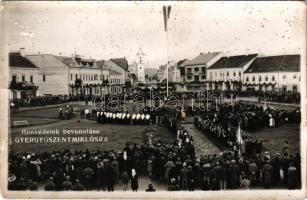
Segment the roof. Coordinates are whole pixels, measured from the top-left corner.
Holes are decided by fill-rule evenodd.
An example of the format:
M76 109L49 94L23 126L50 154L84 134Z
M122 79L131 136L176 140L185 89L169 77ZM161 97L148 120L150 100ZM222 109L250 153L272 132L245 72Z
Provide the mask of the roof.
M22 56L19 51L15 53L9 53L9 67L13 67L30 68L38 68L37 66L28 59L27 58Z
M47 70L56 70L60 69L64 67L68 67L68 66L58 59L54 55L50 54L35 54L33 55L26 55L27 60L28 59L37 66L41 68L42 67L43 67Z
M127 58L112 58L111 61L112 61L116 64L122 68L126 71L128 71L128 63L126 59Z
M227 57L223 57L221 58L216 62L207 69L215 69L232 68L241 68L257 56L257 54L249 54L247 55L240 55Z
M185 65L189 60L188 59L185 59L178 61L177 64L180 68L181 67Z
M56 58L68 66L72 65L70 64L73 63L73 58L72 57L64 56L55 56Z
M291 72L299 72L300 70L300 55L279 55L279 56L259 57L254 60L249 67L245 72L246 73L253 73L272 72L280 71Z
M115 75L119 75L122 74L118 72L111 69L109 69L109 74Z
M201 52L198 56L193 59L186 62L185 65L185 66L200 65L207 64L207 62L208 62L219 54L220 54L220 52L216 52L210 53L210 52L206 54L202 53Z

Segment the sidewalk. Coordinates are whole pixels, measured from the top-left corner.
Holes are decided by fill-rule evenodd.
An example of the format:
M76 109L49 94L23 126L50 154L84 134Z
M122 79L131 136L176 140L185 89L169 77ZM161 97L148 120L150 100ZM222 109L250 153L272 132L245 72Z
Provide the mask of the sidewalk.
M59 107L69 105L85 105L85 102L83 101L72 101L74 102L70 102L59 104L55 104L43 106L26 107L21 107L17 110L13 112L19 112L33 110L39 109L50 108ZM88 105L91 105L91 102L89 102Z

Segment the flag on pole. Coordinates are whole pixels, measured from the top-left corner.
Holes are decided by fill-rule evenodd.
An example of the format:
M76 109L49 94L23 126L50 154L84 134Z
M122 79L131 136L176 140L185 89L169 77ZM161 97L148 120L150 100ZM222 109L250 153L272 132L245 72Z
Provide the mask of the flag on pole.
M168 7L164 6L163 5L163 9L164 21L165 31L167 31L167 23L170 16L171 8L171 6L166 6Z

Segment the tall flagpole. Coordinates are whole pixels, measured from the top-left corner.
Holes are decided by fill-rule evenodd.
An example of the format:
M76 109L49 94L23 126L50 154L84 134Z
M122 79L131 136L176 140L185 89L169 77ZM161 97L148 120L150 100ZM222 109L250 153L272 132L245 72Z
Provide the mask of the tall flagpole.
M169 95L169 46L168 35L168 31L166 28L167 47L167 58L166 73L166 77L167 75L166 80L166 84L167 94L167 98Z
M169 71L168 73L169 65L169 49L168 32L167 24L170 14L171 10L171 6L163 6L164 23L166 35L167 45L167 56L166 73L166 81L167 97L169 94L169 76L168 78Z

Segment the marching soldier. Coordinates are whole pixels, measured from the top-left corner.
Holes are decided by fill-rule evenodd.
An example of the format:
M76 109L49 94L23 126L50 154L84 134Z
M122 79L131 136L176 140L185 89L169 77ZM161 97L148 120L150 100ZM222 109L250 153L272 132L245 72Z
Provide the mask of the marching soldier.
M97 122L97 123L101 123L101 112L97 112L97 118L96 116Z
M132 116L128 113L126 116L126 123L124 124L131 124L131 118L130 117Z
M140 119L141 115L138 113L136 116L136 124L140 124Z
M145 114L142 114L141 117L141 124L144 125L145 125Z
M150 115L148 114L146 114L145 119L145 124L148 125L150 124Z
M136 114L133 114L132 116L131 125L135 124L136 120Z

